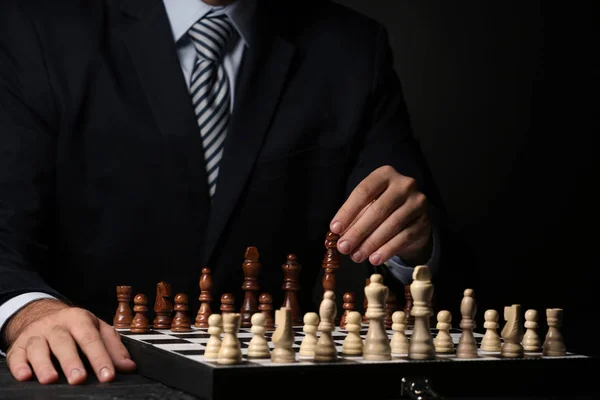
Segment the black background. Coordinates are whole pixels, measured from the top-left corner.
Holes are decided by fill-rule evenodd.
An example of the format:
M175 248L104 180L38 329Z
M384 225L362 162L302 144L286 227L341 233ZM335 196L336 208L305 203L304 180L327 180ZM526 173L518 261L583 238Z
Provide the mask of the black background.
M442 194L449 215L453 243L446 256L445 274L436 281L436 289L451 293L439 306L452 310L454 325L460 321L459 303L466 285L474 288L478 304L478 327L483 328L483 312L492 307L502 314L503 306L517 303L540 311L541 333L545 333L545 308L564 307L563 331L568 349L596 355L594 340L599 320L596 277L598 244L598 207L595 136L598 105L595 87L597 63L591 63L598 44L592 37L593 2L556 3L553 9L539 1L460 1L344 0L338 1L377 19L387 27L394 52L396 69L402 81L414 129Z

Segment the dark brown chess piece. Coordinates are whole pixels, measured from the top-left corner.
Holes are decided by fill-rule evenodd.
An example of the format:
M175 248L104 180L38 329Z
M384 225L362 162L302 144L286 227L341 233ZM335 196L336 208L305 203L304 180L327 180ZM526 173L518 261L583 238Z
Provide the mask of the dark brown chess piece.
M326 236L325 246L326 250L322 263L322 267L324 271L322 282L324 292L331 290L335 292L336 286L336 280L335 273L340 265L340 257L337 248L337 241L340 236L329 231Z
M134 305L133 310L135 314L132 320L130 327L130 331L133 333L145 333L149 331L149 321L146 314L148 310L147 305L147 296L143 294L137 294L134 299Z
M411 312L413 305L413 301L410 287L411 285L410 284L406 284L405 286L404 284L404 293L405 299L404 310L406 318L406 321L407 325L414 325L414 317L411 313Z
M393 325L392 317L393 313L397 310L397 299L394 293L390 291L386 299L385 309L386 315L384 321L385 328L389 330L392 329L392 323Z
M367 317L366 318L366 313L368 306L368 300L367 296L364 296L363 307L363 311L362 322L364 323L368 323L369 321ZM367 285L368 287L370 283L370 279L368 278L367 278L365 284L365 288Z
M274 320L272 312L273 311L272 298L271 294L266 293L262 293L259 297L259 308L258 306L260 312L265 315L266 321L265 329L271 331L269 330L274 330Z
M290 309L291 311L292 325L299 326L303 325L303 317L298 302L297 292L300 290L299 283L299 275L301 270L301 266L297 260L296 255L290 253L287 257L287 261L282 266L284 281L282 288L284 292L284 299L282 307Z
M230 313L234 312L235 303L235 299L232 293L226 293L221 296L221 301L220 310L222 314L226 313Z
M115 315L113 319L113 327L117 329L126 329L130 328L132 321L133 317L133 313L130 304L132 297L132 286L117 286L116 288L118 304L117 309Z
M260 288L258 281L258 277L261 267L259 260L259 253L257 247L251 246L246 249L244 262L242 264L244 275L244 280L241 288L244 290L244 298L240 309L241 319L240 327L252 327L251 319L252 315L258 311L258 304L257 293Z
M208 328L208 317L212 314L211 305L210 305L213 299L212 294L212 288L213 284L211 272L210 268L206 267L202 269L202 273L199 281L200 293L199 297L200 305L197 315L195 319L195 326L199 328Z
M339 325L340 329L345 329L346 325L346 320L348 313L355 310L355 293L351 292L348 292L343 295L343 304L342 306L345 311L343 313L340 319L340 323Z
M188 313L189 308L188 303L188 295L181 293L176 295L174 300L175 304L174 308L175 312L172 322L171 327L171 331L176 332L187 332L192 330L191 325L190 319Z
M171 289L171 285L163 281L162 281L157 284L156 293L156 297L154 307L155 317L153 323L153 329L169 329L171 326L171 316L173 309L173 305L170 299L172 294Z

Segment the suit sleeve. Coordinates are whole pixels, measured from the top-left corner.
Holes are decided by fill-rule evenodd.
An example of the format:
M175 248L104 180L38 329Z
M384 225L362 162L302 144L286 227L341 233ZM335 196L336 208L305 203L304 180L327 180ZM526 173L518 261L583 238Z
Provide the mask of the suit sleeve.
M362 180L379 167L386 165L392 166L397 172L416 179L419 188L428 198L430 216L437 233L438 256L443 247L445 223L444 218L445 212L438 190L417 139L413 133L411 122L400 79L394 69L394 62L387 31L383 26L379 26L379 30L376 36L371 90L363 124L365 128L359 144L359 150L349 178L347 191L348 195Z
M0 305L23 293L40 292L62 297L41 279L49 266L52 233L54 221L53 207L54 189L54 157L58 120L45 62L39 39L31 21L20 7L21 2L10 0L0 4Z

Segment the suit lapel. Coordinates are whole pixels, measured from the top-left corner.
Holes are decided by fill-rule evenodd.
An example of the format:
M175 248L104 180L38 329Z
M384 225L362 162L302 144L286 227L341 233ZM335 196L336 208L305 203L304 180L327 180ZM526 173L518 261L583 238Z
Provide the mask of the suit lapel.
M121 21L121 34L145 93L145 98L151 109L156 123L162 135L167 148L180 165L182 162L192 183L190 193L193 202L197 204L203 215L208 215L209 207L208 188L203 159L203 149L200 135L188 89L183 77L167 15L162 0L121 0L121 9L124 15Z
M246 48L233 112L221 162L218 180L208 227L204 264L208 264L211 256L245 187L263 143L282 91L295 51L294 46L278 35L272 24L267 10L261 10L260 6L266 4L259 2L254 26L256 30L254 45Z

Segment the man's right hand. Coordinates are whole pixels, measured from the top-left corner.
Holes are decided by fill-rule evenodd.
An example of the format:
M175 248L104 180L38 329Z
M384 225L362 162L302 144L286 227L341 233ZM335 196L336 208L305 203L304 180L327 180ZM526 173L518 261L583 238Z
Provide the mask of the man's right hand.
M80 384L86 380L87 373L79 354L78 349L85 355L100 383L114 380L116 370L129 373L135 369L135 365L115 329L86 310L69 306L57 300L43 299L31 303L14 315L7 324L5 333L6 341L9 346L7 354L7 363L12 374L19 381L30 380L34 374L42 385L56 382L59 376L51 357L52 353L58 361L62 370L70 384Z

